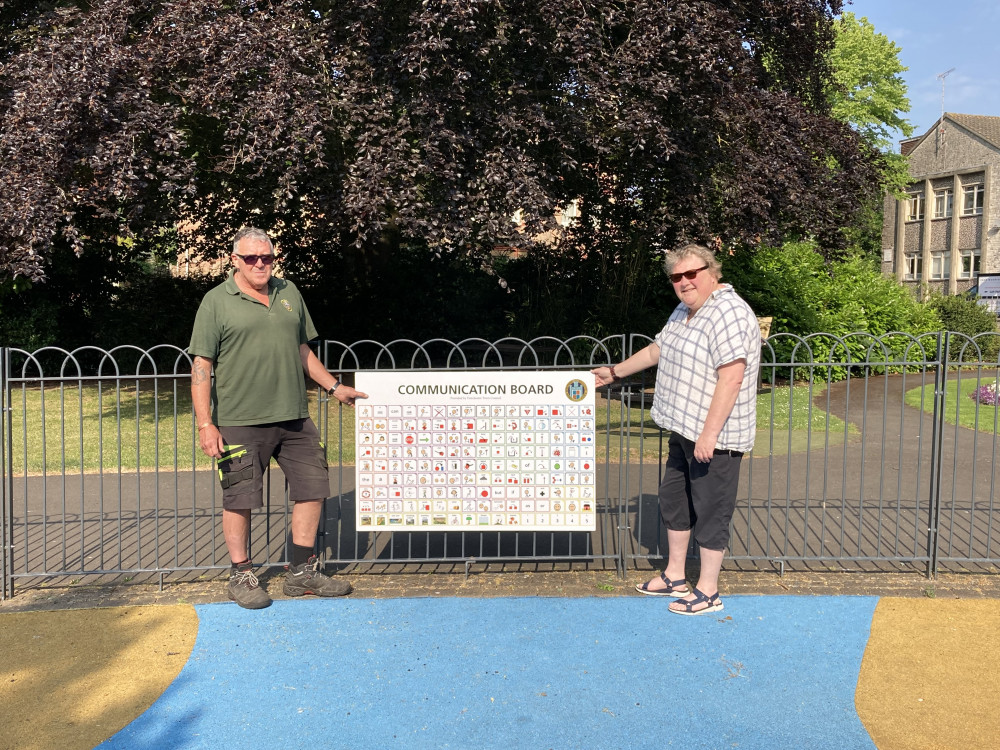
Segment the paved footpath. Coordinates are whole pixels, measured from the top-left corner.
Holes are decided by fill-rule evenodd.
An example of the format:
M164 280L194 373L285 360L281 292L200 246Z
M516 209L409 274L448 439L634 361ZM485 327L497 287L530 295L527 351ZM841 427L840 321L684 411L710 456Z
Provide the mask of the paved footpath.
M513 748L857 748L885 750L994 747L1000 728L994 700L1000 652L1000 581L997 576L949 575L931 581L917 574L724 573L724 612L689 619L667 614L665 600L636 595L631 587L645 576L632 572L626 582L605 571L519 573L354 575L355 595L340 600L277 600L270 609L251 613L221 599L222 580L152 586L131 584L26 590L0 605L0 704L6 708L0 748L262 748L284 747ZM275 576L264 577L272 592L281 584Z

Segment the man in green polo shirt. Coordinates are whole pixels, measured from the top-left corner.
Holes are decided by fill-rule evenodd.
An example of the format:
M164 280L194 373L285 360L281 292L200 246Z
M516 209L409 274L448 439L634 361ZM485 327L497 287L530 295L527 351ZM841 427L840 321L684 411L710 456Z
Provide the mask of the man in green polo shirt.
M217 460L223 493L222 527L232 566L228 587L229 596L241 606L257 610L272 603L254 574L248 551L251 509L263 507L263 473L273 456L288 481L292 512L292 555L283 586L285 595L341 596L351 592L350 584L321 574L314 547L324 499L330 492L325 450L307 408L305 375L341 402L350 406L367 395L343 384L326 370L307 344L318 336L301 296L293 283L272 276L273 244L264 230L244 227L234 237L232 260L234 268L229 277L206 294L197 313L189 349L192 359L192 395L202 452Z

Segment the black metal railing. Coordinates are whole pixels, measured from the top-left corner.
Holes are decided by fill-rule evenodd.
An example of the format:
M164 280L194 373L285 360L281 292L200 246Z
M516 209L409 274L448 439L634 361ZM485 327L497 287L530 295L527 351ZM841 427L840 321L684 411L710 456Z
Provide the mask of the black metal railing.
M969 338L945 332L920 337L816 334L805 338L775 333L763 344L757 443L745 462L726 566L844 570L995 571L1000 555L997 525L998 378L997 335ZM164 346L153 348L0 350L0 465L3 599L13 596L15 581L62 579L184 579L229 567L220 524L221 494L210 460L200 453L190 397L190 359L181 348ZM649 566L666 555L656 498L665 439L649 416L655 372L648 371L600 393L597 458L598 522L594 532L544 531L496 532L356 529L354 521L353 413L317 390L310 397L310 409L328 447L332 481L318 541L327 563L358 571L469 570L475 566L548 568L597 567L623 573L628 567ZM329 370L350 380L358 370L433 370L584 369L619 361L649 344L650 338L634 334L597 339L592 337L449 341L323 342L317 351ZM266 565L283 565L290 520L281 471L274 466L265 480L265 512L254 513L251 531L254 559Z

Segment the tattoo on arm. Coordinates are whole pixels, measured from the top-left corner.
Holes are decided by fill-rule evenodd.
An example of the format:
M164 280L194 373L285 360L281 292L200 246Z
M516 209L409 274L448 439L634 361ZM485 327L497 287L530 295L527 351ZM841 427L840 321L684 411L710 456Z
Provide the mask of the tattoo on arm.
M192 371L192 383L196 385L206 382L210 379L211 369L202 359L196 358L194 361Z

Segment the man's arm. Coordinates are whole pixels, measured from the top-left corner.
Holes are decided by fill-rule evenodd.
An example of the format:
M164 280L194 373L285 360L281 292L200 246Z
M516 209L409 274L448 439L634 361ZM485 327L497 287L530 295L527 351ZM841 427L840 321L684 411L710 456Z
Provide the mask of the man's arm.
M191 384L192 400L198 429L200 446L205 454L214 458L219 458L224 450L224 441L211 417L211 379L213 364L213 360L205 357L195 356L192 363Z
M337 382L337 378L330 374L317 357L308 344L300 344L300 354L303 368L307 376L320 387L327 391ZM342 382L336 389L332 395L345 405L353 406L356 398L368 398L367 394L360 392Z

